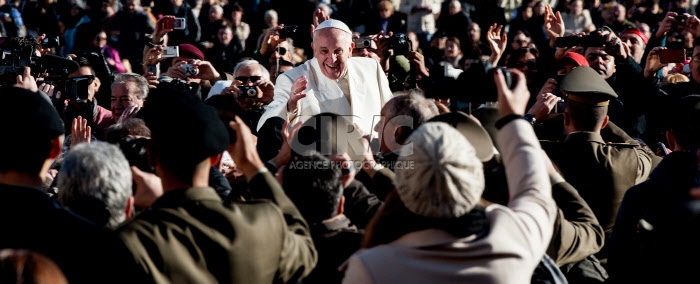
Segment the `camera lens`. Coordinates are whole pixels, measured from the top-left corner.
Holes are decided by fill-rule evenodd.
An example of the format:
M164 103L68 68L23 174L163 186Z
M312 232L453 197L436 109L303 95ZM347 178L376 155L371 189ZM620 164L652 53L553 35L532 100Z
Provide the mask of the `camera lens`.
M257 95L257 94L256 90L251 88L246 91L247 96L250 97L256 97Z
M364 39L366 40L363 40L362 44L364 48L369 48L371 45L371 41L368 39Z

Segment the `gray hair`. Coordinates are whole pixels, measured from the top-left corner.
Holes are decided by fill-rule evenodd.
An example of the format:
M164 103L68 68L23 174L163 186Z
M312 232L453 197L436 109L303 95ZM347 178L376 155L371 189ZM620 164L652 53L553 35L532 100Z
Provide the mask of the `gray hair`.
M387 102L385 106L386 108L386 119L391 119L398 116L407 116L413 118L415 127L429 120L440 113L434 102L425 98L423 90L417 89L410 89L394 93L394 97Z
M245 59L247 60L243 60L236 64L236 65L233 72L234 77L238 76L237 75L238 70L243 67L252 66L256 66L261 70L263 78L268 81L270 80L270 74L266 67L258 62L258 61L250 59Z
M81 143L69 151L65 157L58 175L58 201L65 206L78 214L91 220L97 224L109 228L115 228L126 219L125 212L129 196L132 196L132 177L129 163L119 148L106 142L96 141L89 143Z
M137 97L139 99L144 99L147 97L149 90L148 81L142 76L138 74L134 73L120 73L115 75L114 81L110 87L113 88L120 84L124 84L128 82L135 82L138 92Z
M278 14L275 10L271 9L266 11L265 10L264 17L264 21L268 22L272 20L274 17L274 19L278 19Z

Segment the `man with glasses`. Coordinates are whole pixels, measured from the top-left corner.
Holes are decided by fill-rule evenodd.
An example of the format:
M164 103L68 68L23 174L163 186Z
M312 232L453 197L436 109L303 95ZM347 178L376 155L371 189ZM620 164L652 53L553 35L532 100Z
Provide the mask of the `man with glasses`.
M232 95L240 108L238 114L242 119L251 129L253 133L257 135L256 127L260 118L265 111L266 106L271 103L274 95L274 85L270 80L270 74L266 68L256 60L243 60L236 65L233 72L234 81L219 81L223 84L230 84L221 91L220 95Z

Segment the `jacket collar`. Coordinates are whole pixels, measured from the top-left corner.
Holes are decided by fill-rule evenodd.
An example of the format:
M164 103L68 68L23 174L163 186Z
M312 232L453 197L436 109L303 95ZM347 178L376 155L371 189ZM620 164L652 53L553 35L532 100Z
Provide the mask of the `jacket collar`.
M603 139L601 135L597 133L584 131L579 131L581 132L573 132L568 135L567 136L564 142L566 143L579 142L595 142L604 144L606 143Z

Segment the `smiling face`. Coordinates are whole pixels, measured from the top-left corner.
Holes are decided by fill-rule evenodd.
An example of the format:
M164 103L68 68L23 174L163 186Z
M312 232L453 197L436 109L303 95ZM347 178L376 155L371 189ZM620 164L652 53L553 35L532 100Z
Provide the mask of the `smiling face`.
M116 122L121 116L124 110L132 105L136 105L142 107L144 102L144 98L139 98L139 90L137 84L134 82L129 81L122 84L117 84L112 88L111 101L111 109L113 117Z
M351 39L351 34L345 32L339 29L333 28L325 28L315 32L314 41L312 45L314 52L314 56L317 60L323 74L330 79L336 80L340 78L347 68L347 60L351 57L354 44Z

